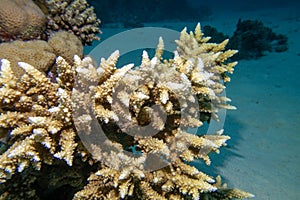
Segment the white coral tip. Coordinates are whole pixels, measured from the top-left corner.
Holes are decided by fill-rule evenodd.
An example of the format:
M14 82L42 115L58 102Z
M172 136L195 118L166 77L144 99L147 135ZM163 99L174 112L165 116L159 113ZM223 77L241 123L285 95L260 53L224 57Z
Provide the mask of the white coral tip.
M3 66L7 66L10 65L10 61L6 59L1 59L1 69Z
M119 50L117 50L113 52L110 57L115 57L115 56L119 57L120 53Z
M59 55L56 59L56 62L64 60L64 58L60 56Z
M24 62L23 62L18 62L18 65L25 70L31 69L34 67L29 64Z

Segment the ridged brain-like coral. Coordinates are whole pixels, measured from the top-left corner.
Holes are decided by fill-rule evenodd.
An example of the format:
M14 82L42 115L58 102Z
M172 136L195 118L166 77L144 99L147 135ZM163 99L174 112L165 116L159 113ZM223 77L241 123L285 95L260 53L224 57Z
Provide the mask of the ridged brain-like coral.
M83 56L83 47L81 43L81 40L78 38L72 33L65 31L60 31L53 33L50 37L48 41L49 46L51 46L55 55L63 57L67 62L72 63L73 63L73 59L74 55L78 55L81 59Z
M9 59L11 63L11 67L13 72L14 72L15 76L20 77L24 72L23 68L18 67L17 62L23 61L36 66L38 70L42 71L46 71L54 64L56 56L53 51L52 47L45 41L41 40L26 41L21 41L17 40L12 42L6 43L0 43L0 58L5 59Z
M79 38L84 45L90 45L95 40L101 39L96 35L102 32L99 30L100 21L94 12L94 8L89 5L86 0L70 0L66 1L56 0L0 0L0 41L3 42L10 41L18 39L23 40L41 39L45 40L55 32L61 30L71 32Z
M42 188L49 188L49 182L54 182L58 172L52 169L48 182L40 181L42 169L56 168L58 161L68 164L63 168L74 170L64 178L64 188L74 187L73 196L65 199L162 199L217 199L248 198L254 195L235 189L228 189L221 185L219 180L209 176L188 164L195 159L203 159L207 164L211 163L208 156L209 152L218 152L220 147L226 144L229 137L222 134L223 130L218 131L215 135L198 135L187 133L187 126L192 128L202 125L200 119L195 110L185 105L178 105L182 97L172 92L179 88L184 91L191 85L191 96L186 96L186 103L198 102L200 112L216 119L220 108L232 109L233 107L227 104L228 99L220 96L225 87L221 81L229 81L226 73L232 73L235 64L227 61L236 51L223 51L227 41L220 44L208 43L208 38L204 38L198 25L194 33L188 34L185 29L177 42L178 48L174 58L170 60L162 60L164 41L160 39L155 55L151 60L144 51L141 67L134 69L131 64L117 70L116 65L119 55L117 51L106 60L102 59L100 67L96 70L91 59L75 57L74 65L70 65L61 57L57 58L58 73L57 82L52 82L32 66L22 62L18 64L27 72L17 81L11 70L9 61L2 60L0 80L0 103L1 114L0 118L1 134L7 141L0 158L0 191L5 199L13 199L17 196L22 199L40 199L43 195ZM89 137L96 138L99 133L94 132L90 116L95 116L109 139L100 144L96 141L86 144L83 138ZM125 133L142 128L134 124L149 125L158 133L154 135L129 135ZM155 162L161 162L160 156L172 160L170 164L155 170L147 170L143 167L153 164L153 157ZM88 161L94 167L85 169L90 174L87 185L76 171ZM141 153L135 158L130 158L123 151L129 151L131 146ZM164 110L167 122L165 124L161 114ZM27 186L21 184L19 174ZM131 83L141 84L137 89ZM211 100L211 105L203 103ZM17 191L12 193L11 186ZM151 105L158 105L157 110ZM152 121L150 116L157 116ZM80 112L73 114L77 108ZM173 158L174 152L178 157ZM105 147L112 151L107 152Z
M81 57L83 56L83 48L80 40L72 33L64 31L60 31L52 34L48 41L48 42L41 40L19 41L19 40L11 42L1 43L0 46L0 58L10 60L11 64L11 68L15 75L15 76L20 77L24 72L23 68L18 67L17 63L22 61L34 66L42 72L45 72L52 68L53 65L57 56L61 56L69 62L72 63L75 54Z
M37 38L43 35L43 33L46 28L46 18L44 14L37 5L36 5L30 0L1 0L0 3L0 41L8 41L13 39L17 39L28 40L33 38Z

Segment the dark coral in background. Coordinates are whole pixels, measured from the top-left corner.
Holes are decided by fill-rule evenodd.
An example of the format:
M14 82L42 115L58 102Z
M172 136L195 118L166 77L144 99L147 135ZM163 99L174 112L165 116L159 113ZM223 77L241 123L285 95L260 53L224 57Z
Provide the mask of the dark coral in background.
M234 57L237 59L256 59L264 55L265 52L282 52L288 49L287 43L287 39L286 35L274 33L271 28L265 26L262 21L254 20L244 20L244 21L240 19L237 24L236 30L231 38L228 46L229 48L238 49L239 53Z

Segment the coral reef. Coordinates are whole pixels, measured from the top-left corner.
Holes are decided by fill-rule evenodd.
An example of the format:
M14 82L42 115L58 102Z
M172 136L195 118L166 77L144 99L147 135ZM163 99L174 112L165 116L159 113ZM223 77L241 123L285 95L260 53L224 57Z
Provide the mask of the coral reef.
M8 41L17 39L28 40L34 38L38 38L42 36L46 28L46 18L44 14L37 5L36 5L30 0L0 0L0 41Z
M256 59L264 55L264 53L268 51L271 52L273 51L278 52L282 52L288 50L287 42L287 38L285 35L279 34L274 33L271 28L265 26L261 21L255 20L244 20L244 21L240 19L237 24L236 30L233 35L230 39L228 46L230 48L239 49L239 54L235 55L235 59Z
M51 83L49 79L42 73L27 63L18 63L25 70L25 74L18 81L10 67L10 63L6 60L2 60L1 71L1 125L2 129L8 129L3 131L9 134L8 143L10 147L1 157L3 161L0 168L3 170L1 174L1 180L4 181L17 171L21 172L29 166L34 166L35 169L41 169L41 162L51 164L54 159L48 155L55 156L65 160L70 165L72 165L73 153L77 145L74 140L76 135L74 130L70 127L71 116L67 116L63 109L68 110L67 101L63 96L59 97L57 93L65 93L57 84ZM61 150L57 151L58 146L61 146Z
M119 55L118 50L107 59L102 59L99 67L95 68L92 59L88 57L82 59L74 55L74 63L69 63L61 57L56 58L57 74L56 81L49 80L46 75L31 65L23 62L17 63L25 72L19 79L14 75L9 60L2 59L0 75L0 134L6 144L0 157L0 192L5 200L18 198L27 199L44 199L44 188L51 192L46 195L59 197L59 189L69 192L67 197L61 199L165 199L217 199L250 198L254 195L235 189L227 189L226 185L222 185L219 178L215 179L189 164L189 162L201 158L206 164L210 165L209 152L219 152L220 147L225 145L230 136L222 135L223 129L211 135L189 133L189 129L201 126L204 121L218 120L218 109L236 109L227 103L231 100L221 95L225 88L224 83L230 81L228 74L233 72L233 67L238 63L227 60L237 52L233 50L224 50L228 39L218 44L208 42L209 38L203 37L199 23L194 32L188 34L185 29L181 32L177 50L173 59L163 60L164 43L160 37L154 58L150 59L146 51L143 54L141 66L137 68L130 64L118 69L116 67ZM99 139L100 132L95 131L94 122L102 128L106 136ZM64 169L67 174L63 175L59 169ZM88 182L82 181L89 174ZM50 174L46 177L44 169Z
M209 25L205 25L203 28L203 32L205 36L210 37L211 37L210 42L219 43L223 41L228 38L230 37L228 35L224 35L223 33L218 31L216 28Z
M230 38L229 42L226 48L229 49L237 49L240 51L234 55L234 59L256 59L264 55L266 51L273 52L271 51L280 52L285 52L288 48L287 39L286 35L274 33L271 28L265 26L261 21L255 20L239 20L236 29L234 33ZM203 33L207 36L212 37L211 41L218 43L229 37L221 32L217 31L217 29L213 27L209 26L203 26Z
M63 160L69 167L73 165L74 157L80 158L80 164L73 168L67 169L68 173L64 175L67 178L63 180L74 186L74 181L81 178L85 173L79 173L74 169L80 169L87 165L83 161L89 161L92 165L92 159L87 157L88 154L80 142L72 123L70 98L67 97L71 94L69 82L70 83L73 71L71 66L66 63L60 56L57 60L59 74L58 83L52 83L46 76L46 75L27 63L19 62L19 66L23 68L26 72L20 78L16 77L11 69L9 61L2 59L0 84L1 84L0 98L1 100L1 114L0 118L1 134L2 140L6 140L7 147L0 157L1 162L0 167L0 182L6 182L9 178L13 181L7 183L6 187L2 188L1 193L6 196L4 199L14 199L13 195L28 195L18 199L38 199L36 193L39 188L48 188L48 192L54 187L58 187L58 184L51 184L55 177L59 179L62 169L66 167L57 161ZM47 166L51 166L51 175L47 182L33 177L43 177L49 170L43 171ZM22 191L24 182L33 183L27 185L26 191ZM24 174L24 176L13 176L16 172ZM14 185L15 190L7 189ZM35 170L41 170L39 174ZM21 178L23 182L19 182Z
M96 34L101 33L99 28L100 20L97 18L93 8L84 0L70 0L66 1L56 0L11 0L13 1L5 0L0 1L0 42L5 42L19 39L22 40L26 40L41 39L46 40L55 32L61 30L71 32L79 38L83 45L90 45L92 41L101 39Z
M209 152L218 151L230 137L222 135L223 129L213 135L194 135L187 132L187 127L199 127L202 123L198 116L189 104L197 99L200 111L216 119L219 108L234 109L234 107L227 104L228 99L218 95L225 89L221 81L229 81L225 73L231 73L236 63L223 63L237 51L230 50L222 52L228 40L224 40L221 44L207 43L208 38L203 38L199 24L194 33L188 34L186 30L182 31L174 59L167 61L162 60L163 42L160 38L154 59L150 59L145 51L140 68L132 70L132 66L128 65L120 69L115 67L118 56L117 51L107 60L102 60L101 67L103 73L95 90L95 101L94 110L98 120L110 141L99 144L95 141L88 147L96 159L106 161L100 170L90 176L88 185L81 191L75 194L75 199L178 199L196 199L213 193L221 199L226 199L230 192L231 198L252 197L249 193L235 192L229 190L222 195L214 184L214 179L186 163L197 159L202 159L210 165ZM128 149L136 147L135 151L142 152L140 156L132 158L121 150ZM91 135L87 128L87 124L91 123L88 117L85 124L80 120L82 128L77 129L79 133ZM159 170L149 171L154 165L163 166ZM82 119L87 115L89 111L75 117ZM163 109L166 113L165 124L161 113ZM151 107L152 104L159 105L158 109ZM93 73L86 75L89 79L91 74L96 74L96 68ZM152 129L157 134L150 136ZM150 125L145 129L139 125ZM163 165L167 161L171 161L170 165ZM81 84L78 88L88 88ZM192 95L187 92L192 88ZM153 115L153 122L148 118ZM189 82L193 88L187 87ZM182 97L187 101L182 103ZM83 99L77 102L87 102ZM208 100L212 103L204 103ZM86 97L88 93L81 96ZM80 96L76 92L75 96Z
M64 31L60 31L52 34L48 42L41 40L21 41L17 41L2 43L0 45L0 57L11 61L11 68L14 73L16 77L20 77L25 71L17 65L17 62L25 62L31 65L36 66L36 68L42 72L45 72L51 69L51 68L55 62L55 58L60 55L65 58L68 62L72 63L74 55L83 56L83 48L80 40L71 33Z
M46 7L48 8L47 21L47 31L49 32L61 30L65 30L74 33L81 41L85 45L91 45L92 41L101 39L96 35L101 32L99 28L100 21L94 12L94 8L89 6L86 0L69 0L65 1L59 0L45 0Z

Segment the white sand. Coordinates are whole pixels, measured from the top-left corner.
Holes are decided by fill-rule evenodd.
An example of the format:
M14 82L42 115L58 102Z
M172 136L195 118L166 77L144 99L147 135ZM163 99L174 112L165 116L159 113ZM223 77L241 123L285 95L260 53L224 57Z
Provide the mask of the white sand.
M256 195L256 199L265 200L279 200L283 199L294 200L300 199L300 158L299 154L300 148L300 81L299 77L300 71L300 13L290 8L285 8L285 10L264 10L253 12L243 13L242 19L259 19L276 32L286 34L289 41L289 51L282 53L269 53L265 56L257 60L245 61L241 61L237 67L230 83L227 88L227 95L233 100L233 104L238 107L238 111L228 112L225 128L233 139L229 144L229 148L224 151L225 159L217 168L220 174L229 181L230 185L238 187L251 192ZM215 26L225 30L232 27L231 21L235 21L232 17L233 13L230 13L230 20L223 22L222 18L216 17L212 22ZM242 16L236 13L236 19Z
M227 34L231 35L239 18L246 19L258 19L263 21L265 25L270 27L277 33L282 33L288 35L289 45L289 51L281 53L269 53L265 56L257 60L241 61L237 67L227 88L227 96L233 100L232 104L238 107L238 110L227 112L225 128L225 134L229 134L232 138L228 143L228 147L221 149L221 154L213 157L212 167L217 171L213 172L221 175L230 187L236 187L253 193L257 200L300 200L300 160L299 156L300 148L300 36L300 14L299 9L286 7L280 10L263 9L256 11L242 11L236 10L215 14L207 21L201 22L202 26L208 24ZM178 30L186 26L194 29L195 23L180 23L145 24L147 26L154 26L167 27ZM102 38L106 38L125 29L103 28Z

